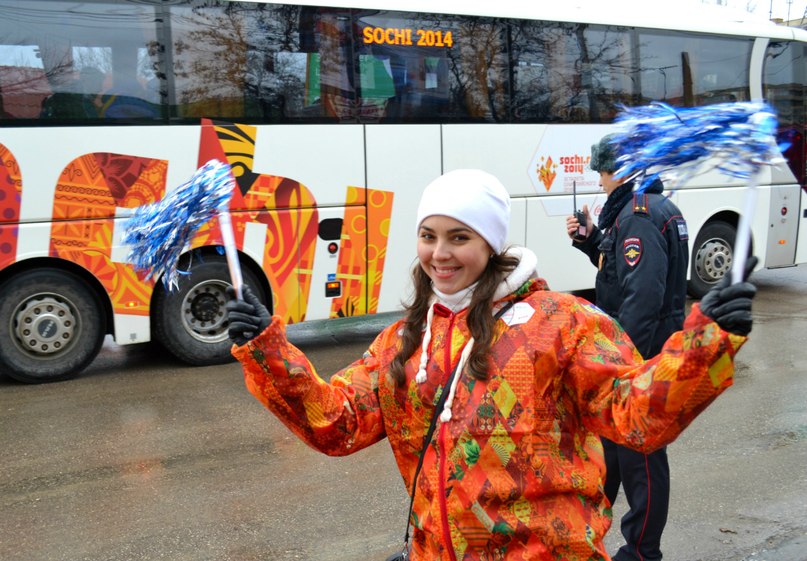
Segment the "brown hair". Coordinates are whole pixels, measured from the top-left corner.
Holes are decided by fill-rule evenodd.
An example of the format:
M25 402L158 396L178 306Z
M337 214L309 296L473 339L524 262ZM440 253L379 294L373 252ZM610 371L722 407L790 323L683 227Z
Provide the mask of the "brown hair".
M488 377L487 360L492 340L495 320L491 312L495 292L503 278L517 267L519 262L518 258L507 254L505 249L502 253L492 255L479 278L470 303L467 322L471 335L475 341L466 365L468 373L477 380L484 380ZM428 312L432 291L431 280L417 261L413 268L412 275L415 292L413 301L404 307L407 313L405 318L401 347L390 364L390 374L398 388L405 383L405 365L408 360L422 344L423 333L422 328Z

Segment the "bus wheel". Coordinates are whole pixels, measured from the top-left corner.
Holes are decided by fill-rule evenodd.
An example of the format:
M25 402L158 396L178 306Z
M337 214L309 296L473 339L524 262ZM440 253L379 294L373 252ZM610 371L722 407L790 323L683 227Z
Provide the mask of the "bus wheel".
M102 346L105 334L105 320L97 295L80 278L66 271L55 269L41 269L26 272L13 277L0 286L0 371L19 381L30 383L58 381L76 376L95 358Z
M231 285L226 259L218 255L206 255L202 258L195 257L189 274L179 276L179 288L170 291L161 284L155 289L152 319L156 339L172 354L184 362L194 365L208 365L225 363L233 360L230 351L232 344L228 336L228 324L225 307L227 299L225 292L226 287ZM263 301L260 282L248 269L244 268L242 274L244 282L250 286L259 298Z
M688 286L688 291L691 296L698 299L704 296L724 275L729 273L732 265L736 228L727 222L715 221L705 225L699 233L696 239L691 260L691 274Z

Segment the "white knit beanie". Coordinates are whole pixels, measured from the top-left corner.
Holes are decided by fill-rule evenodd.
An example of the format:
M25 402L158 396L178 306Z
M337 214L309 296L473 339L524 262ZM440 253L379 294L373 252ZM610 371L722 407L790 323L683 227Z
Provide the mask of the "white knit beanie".
M506 189L496 177L483 171L474 169L460 169L445 173L430 183L425 189L418 208L416 227L419 231L422 221L429 216L438 215L448 216L467 225L484 238L496 253L501 253L507 241L510 218L510 198Z

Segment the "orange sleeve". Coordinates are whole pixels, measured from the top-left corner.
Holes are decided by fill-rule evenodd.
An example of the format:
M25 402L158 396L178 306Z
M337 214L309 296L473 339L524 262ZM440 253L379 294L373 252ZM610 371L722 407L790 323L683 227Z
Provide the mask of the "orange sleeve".
M735 354L747 339L721 330L718 325L702 313L696 303L685 322L683 329L670 337L659 354L645 363L619 325L601 312L591 314L573 313L569 344L571 348L565 383L577 401L585 424L594 432L639 451L649 452L669 444L721 393L733 383Z
M361 358L331 377L330 382L322 380L303 352L287 341L283 321L276 315L265 331L245 345L233 348L232 353L242 364L247 389L286 426L312 448L332 456L347 455L385 438L385 433L378 398L378 362L371 349Z

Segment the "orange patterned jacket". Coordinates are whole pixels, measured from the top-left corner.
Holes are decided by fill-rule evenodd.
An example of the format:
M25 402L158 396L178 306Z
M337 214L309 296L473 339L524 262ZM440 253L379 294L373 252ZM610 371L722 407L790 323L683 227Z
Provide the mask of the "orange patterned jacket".
M411 519L414 528L411 560L445 561L474 560L600 561L609 559L601 540L610 526L611 509L603 494L604 462L599 436L647 452L670 443L712 401L732 383L734 356L746 339L723 331L694 305L683 330L672 335L659 355L645 363L619 325L591 304L570 295L548 291L544 282L534 278L508 297L519 302L497 322L497 338L491 349L489 381L460 377L449 422L439 422L424 458ZM385 373L398 348L401 321L390 326L375 339L363 357L324 382L301 351L287 342L283 323L277 316L261 335L232 352L243 365L248 390L312 448L333 456L351 454L387 437L409 492L435 402L467 339L466 311L454 314L444 308L434 313L426 383L415 382L420 350L407 363L407 383L397 389Z

